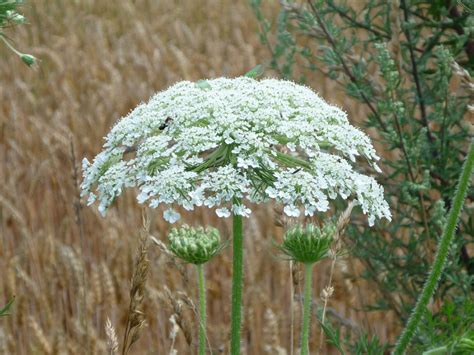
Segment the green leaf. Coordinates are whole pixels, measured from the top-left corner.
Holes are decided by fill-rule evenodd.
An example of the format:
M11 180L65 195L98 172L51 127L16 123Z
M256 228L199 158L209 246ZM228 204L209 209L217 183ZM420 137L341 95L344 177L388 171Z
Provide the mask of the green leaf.
M204 90L208 90L212 89L211 85L205 80L200 80L196 82L196 86Z
M5 306L1 309L0 310L0 317L4 317L10 314L7 312L9 311L15 300L15 297L12 297Z
M263 65L259 64L253 68L244 75L246 77L252 78L256 78L262 75L264 71L264 69Z

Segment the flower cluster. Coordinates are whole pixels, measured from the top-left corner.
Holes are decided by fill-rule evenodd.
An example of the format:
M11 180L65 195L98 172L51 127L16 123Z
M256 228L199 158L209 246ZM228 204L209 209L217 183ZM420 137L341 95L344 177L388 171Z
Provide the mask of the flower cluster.
M216 207L217 216L227 217L233 214L248 216L251 212L244 202L261 202L272 199L285 206L284 211L290 216L298 216L302 211L309 216L328 210L330 200L354 196L369 217L369 224L373 224L375 218L390 218L390 211L383 195L383 189L372 177L360 174L354 170L357 157L364 157L375 170L380 171L376 164L378 157L367 135L349 124L346 114L338 108L327 103L307 87L288 81L269 79L259 81L245 77L231 79L221 78L195 83L183 81L152 97L148 103L143 103L116 124L107 136L103 151L90 163L85 158L83 162L84 178L81 188L91 204L98 198L100 211L104 212L125 187L139 188L138 201L154 207L166 205L165 217L172 223L180 217L172 207L178 205L190 211L196 206Z
M221 248L219 230L209 227L205 229L201 227L193 228L186 226L184 226L178 229L172 229L169 234L168 237L170 244L169 248L175 256L189 263L198 265L208 262Z
M298 225L291 227L285 234L283 242L280 247L280 250L292 260L299 262L312 264L318 262L327 255L331 243L335 232L335 226L329 223L320 228L311 224L306 225L305 227Z

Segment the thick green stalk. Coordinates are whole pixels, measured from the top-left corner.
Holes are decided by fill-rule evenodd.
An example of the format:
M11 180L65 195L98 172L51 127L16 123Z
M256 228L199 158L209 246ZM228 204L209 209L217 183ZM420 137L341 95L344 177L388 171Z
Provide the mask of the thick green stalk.
M449 253L449 248L452 241L459 217L470 182L471 175L473 171L474 163L474 139L472 139L468 154L465 160L452 205L444 231L443 235L438 244L437 252L429 276L419 297L413 312L410 317L405 328L396 345L393 354L398 355L404 354L418 327L418 325L431 298L437 286L445 264L446 259Z
M231 355L240 355L240 337L241 323L242 301L243 275L243 229L242 216L233 214L233 264L232 287L232 302L231 325Z
M305 266L304 292L303 318L302 326L301 347L301 355L309 355L309 332L310 328L311 308L311 301L312 275L313 263L306 263Z
M199 320L200 324L199 331L199 355L205 355L206 350L206 293L205 286L204 265L200 264L196 265L198 273L199 299Z

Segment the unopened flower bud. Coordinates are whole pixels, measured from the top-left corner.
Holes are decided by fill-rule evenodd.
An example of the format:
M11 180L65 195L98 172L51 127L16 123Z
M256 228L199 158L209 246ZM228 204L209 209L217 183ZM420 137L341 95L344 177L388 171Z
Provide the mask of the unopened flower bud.
M305 263L315 263L327 256L329 249L335 230L334 224L326 224L323 228L310 224L309 224L304 227L300 225L293 226L285 233L284 240L280 248L289 258L295 261Z
M184 227L172 229L169 234L168 237L170 244L169 248L175 256L189 263L199 265L207 262L221 249L220 236L218 230L212 227L202 228L203 227L194 228L187 226L182 226Z
M37 61L36 57L32 56L34 55L27 54L23 54L20 56L22 61L30 67L34 65Z

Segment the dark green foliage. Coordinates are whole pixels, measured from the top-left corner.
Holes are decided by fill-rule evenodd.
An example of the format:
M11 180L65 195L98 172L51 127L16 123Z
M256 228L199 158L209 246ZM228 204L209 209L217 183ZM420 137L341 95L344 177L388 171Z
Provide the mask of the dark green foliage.
M474 138L471 142L469 150L460 175L453 201L443 232L442 236L438 243L435 258L431 266L429 275L426 280L422 291L418 297L416 304L409 319L408 320L402 333L399 337L393 353L397 355L404 354L419 327L421 321L426 312L426 308L437 288L445 267L446 263L459 220L461 212L474 170Z
M468 104L472 104L474 96L470 75L474 70L474 40L471 33L474 15L455 1L424 1L406 0L394 1L372 0L362 2L329 0L300 2L282 1L278 18L267 20L263 14L260 1L251 0L259 24L261 39L271 53L270 66L285 78L304 81L318 71L338 83L345 94L367 107L367 117L357 117L372 132L377 132L384 175L377 178L385 187L394 217L391 223L369 228L363 223L356 223L348 227L348 242L351 253L365 264L365 270L362 276L377 286L379 300L374 304L367 305L367 309L393 311L402 323L408 318L432 263L437 240L441 235L472 134L468 118ZM472 205L464 210L439 287L434 296L434 305L449 301L459 306L472 296L474 289L474 255L469 254L469 247L474 241L474 214L472 210L474 191L472 185L467 194L466 205ZM427 349L428 339L423 332L418 332L417 344ZM437 317L439 310L434 306L432 316Z
M440 310L436 315L426 312L425 320L421 325L419 331L421 335L422 344L418 344L413 350L417 353L421 353L424 351L434 351L435 349L446 348L445 354L471 354L474 350L474 305L473 301L469 299L465 299L462 303L456 303L452 301L445 302ZM430 344L429 348L424 344Z
M0 0L0 29L7 26L11 16L10 15L10 11L14 11L16 8L18 4L18 2L14 0Z
M345 329L345 335L341 335L341 329L335 327L329 322L325 322L324 324L320 323L324 331L327 343L335 347L341 355L350 354L355 354L378 355L385 354L389 348L389 344L381 342L376 335L370 337L366 332L362 333L357 330Z

